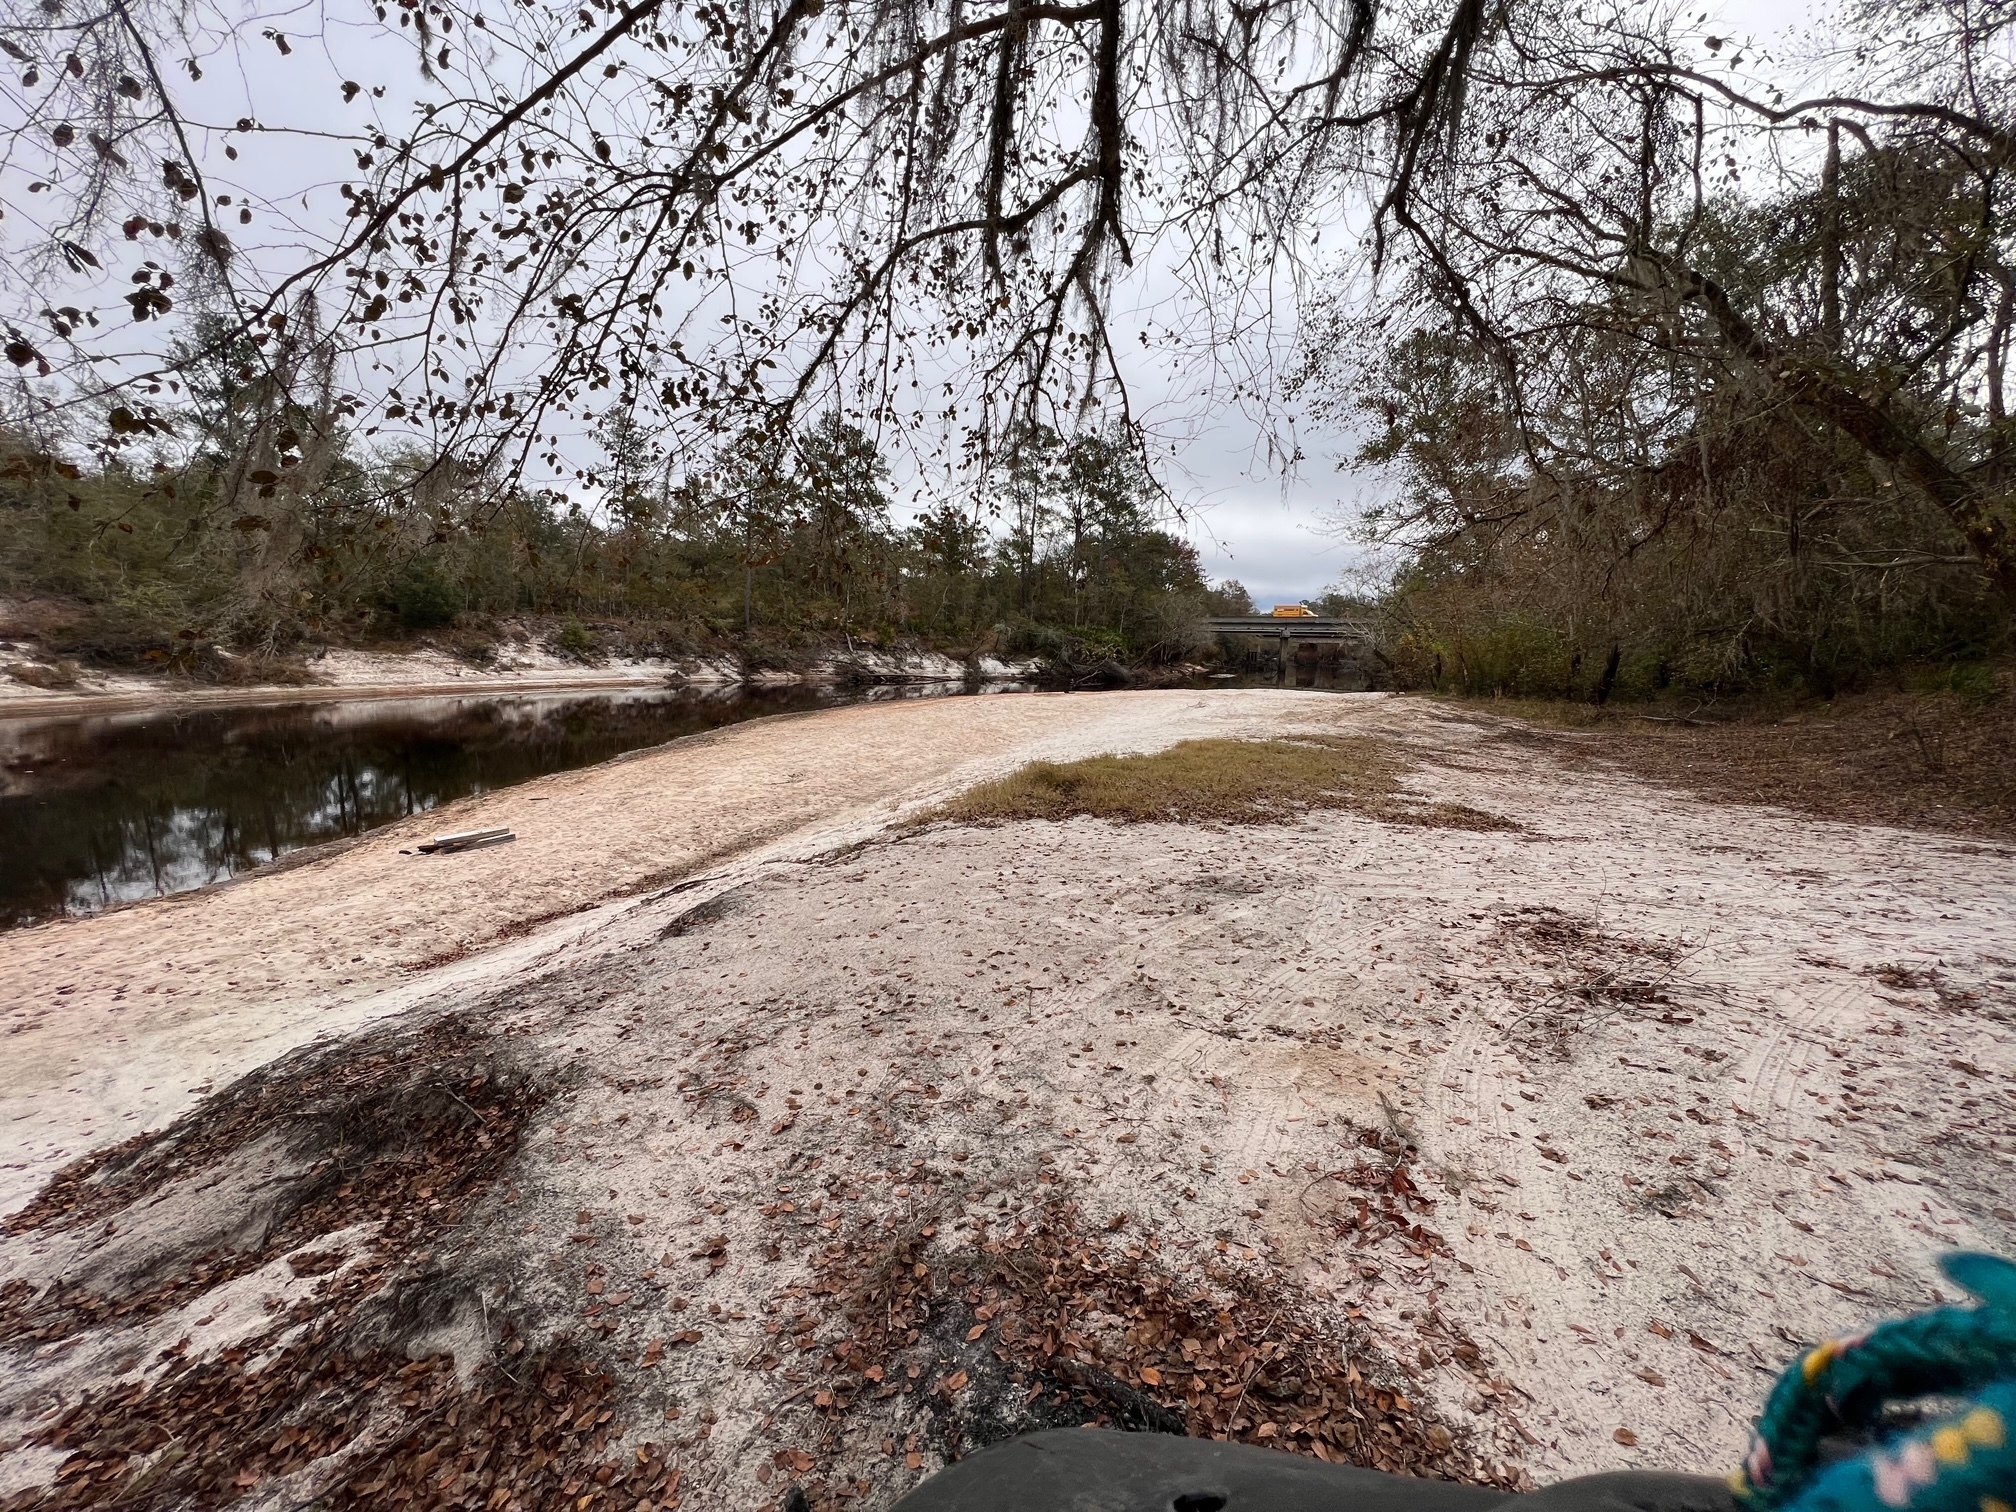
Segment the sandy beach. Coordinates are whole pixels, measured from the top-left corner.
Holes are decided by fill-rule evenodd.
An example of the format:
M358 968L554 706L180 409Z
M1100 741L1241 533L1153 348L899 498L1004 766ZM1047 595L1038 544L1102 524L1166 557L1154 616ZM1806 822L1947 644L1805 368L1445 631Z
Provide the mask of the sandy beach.
M607 921L596 907L676 888L712 861L753 864L830 849L877 833L896 816L1031 760L1155 748L1198 734L1261 734L1294 725L1298 701L1240 695L1124 694L964 699L892 711L876 705L749 722L578 772L558 774L446 807L321 850L296 852L255 878L143 904L91 920L65 920L0 935L0 983L6 983L8 1055L0 1080L13 1138L0 1173L0 1206L18 1207L55 1166L103 1142L167 1122L195 1101L194 1087L238 1074L304 1041L399 1010L443 984L505 977ZM515 843L451 857L420 856L412 848L439 831L512 827ZM508 955L483 954L512 941Z
M1802 1340L1934 1300L1942 1249L2015 1245L2016 853L1970 840L1714 803L1536 749L1512 724L1403 698L1255 690L1015 696L862 706L749 723L461 804L232 885L0 937L7 1010L4 1289L11 1311L0 1498L56 1483L122 1485L158 1462L89 1437L108 1384L167 1405L203 1361L313 1417L299 1350L389 1348L426 1375L414 1401L506 1401L490 1365L540 1358L554 1381L600 1380L573 1453L613 1456L608 1505L773 1506L796 1484L819 1506L881 1507L998 1421L1072 1392L1112 1418L1161 1410L1250 1439L1330 1455L1347 1405L1364 1461L1515 1486L1616 1466L1726 1469L1771 1378ZM1391 751L1412 797L1496 816L1502 828L1439 827L1329 809L1273 825L904 822L1027 761L1296 734L1360 736ZM449 1089L481 1145L381 1156L436 1219L323 1192L333 1156L279 1111L359 1106L397 1086ZM416 1443L486 1487L481 1433L445 1438L389 1399L319 1446L233 1449L231 1497L268 1507L393 1475ZM426 833L499 825L516 843L449 857L408 854ZM47 1185L69 1163L171 1124L176 1132ZM348 1114L355 1172L382 1159Z

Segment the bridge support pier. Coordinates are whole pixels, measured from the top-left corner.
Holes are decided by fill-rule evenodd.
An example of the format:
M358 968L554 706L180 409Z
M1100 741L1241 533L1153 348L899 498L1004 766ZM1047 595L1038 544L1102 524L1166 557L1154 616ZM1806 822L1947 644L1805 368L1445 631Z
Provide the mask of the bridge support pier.
M1262 649L1271 640L1275 648L1275 679L1278 687L1289 683L1289 669L1295 652L1304 642L1318 647L1325 643L1352 642L1369 646L1375 638L1375 628L1367 622L1314 615L1284 616L1214 616L1204 621L1206 628L1229 639L1254 638ZM1264 650L1257 652L1264 659Z

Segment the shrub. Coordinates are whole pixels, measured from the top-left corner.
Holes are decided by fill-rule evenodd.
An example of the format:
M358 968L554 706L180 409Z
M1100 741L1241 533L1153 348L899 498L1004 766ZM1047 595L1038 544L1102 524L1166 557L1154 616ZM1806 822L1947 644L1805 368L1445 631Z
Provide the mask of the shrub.
M462 606L459 591L429 563L417 560L408 563L393 584L394 605L401 625L410 630L437 628L452 624Z
M582 662L591 662L599 659L602 649L599 639L585 626L578 621L569 620L555 636L554 647L558 653L570 659Z
M1985 703L1995 698L2000 691L2000 679L1993 664L1982 661L1960 661L1937 667L1921 673L1914 681L1919 690L1929 694L1952 693L1971 703Z

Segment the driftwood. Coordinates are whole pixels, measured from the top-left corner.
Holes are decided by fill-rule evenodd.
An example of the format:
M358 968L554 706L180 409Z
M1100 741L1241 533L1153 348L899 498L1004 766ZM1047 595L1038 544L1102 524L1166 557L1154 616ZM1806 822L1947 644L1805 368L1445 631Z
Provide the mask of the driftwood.
M425 854L449 853L509 842L515 839L515 833L509 829L497 828L454 833L436 836L431 842L419 845L418 852Z

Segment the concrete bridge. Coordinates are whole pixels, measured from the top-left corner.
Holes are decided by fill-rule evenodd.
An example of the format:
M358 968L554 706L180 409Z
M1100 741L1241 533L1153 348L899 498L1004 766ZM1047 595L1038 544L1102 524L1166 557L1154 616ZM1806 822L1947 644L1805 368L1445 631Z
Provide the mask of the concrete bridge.
M1356 640L1370 644L1375 635L1370 622L1350 619L1313 616L1251 616L1209 617L1204 623L1215 633L1223 635L1258 635L1294 641Z
M1253 637L1276 642L1276 681L1285 682L1294 647L1303 643L1354 642L1369 648L1374 640L1374 627L1367 621L1333 617L1252 615L1211 617L1204 622L1214 633L1227 637Z

